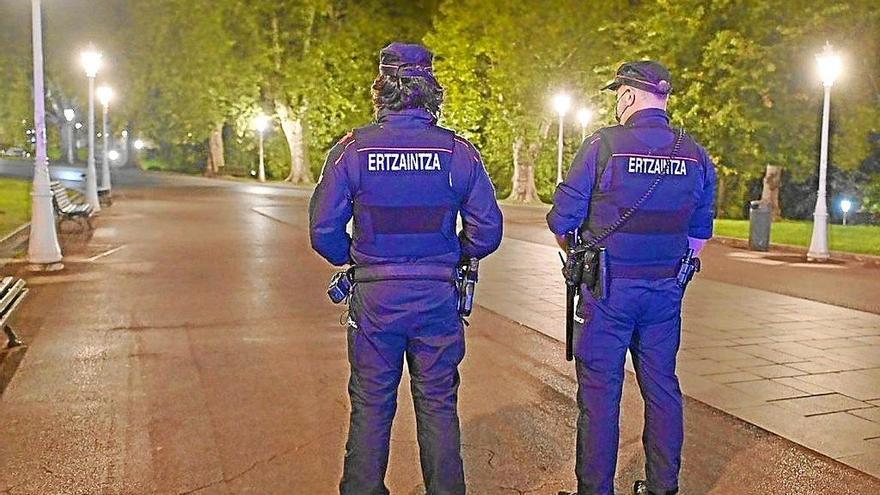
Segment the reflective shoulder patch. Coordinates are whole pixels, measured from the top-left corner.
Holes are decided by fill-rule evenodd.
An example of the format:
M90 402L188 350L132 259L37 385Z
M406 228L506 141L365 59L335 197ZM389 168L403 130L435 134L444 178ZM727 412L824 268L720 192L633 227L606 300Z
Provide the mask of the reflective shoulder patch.
M622 162L627 173L631 174L650 175L654 176L658 175L687 176L689 172L688 162L695 164L700 163L696 159L688 157L662 157L647 155L622 153L618 154L613 154L612 158L619 159L618 163Z
M440 157L440 153L449 153L453 151L443 148L371 148L359 148L357 151L366 154L366 163L368 172L433 172L442 170Z

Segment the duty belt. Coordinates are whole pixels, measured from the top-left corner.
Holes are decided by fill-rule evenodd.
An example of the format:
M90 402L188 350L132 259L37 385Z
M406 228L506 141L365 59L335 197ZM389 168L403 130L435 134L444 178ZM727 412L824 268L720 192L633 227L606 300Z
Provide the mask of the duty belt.
M406 264L396 263L391 264L355 266L350 271L351 280L356 283L396 280L434 280L455 283L457 279L457 270L454 266L431 264Z
M673 265L661 266L616 265L612 264L609 268L609 273L611 278L631 279L649 279L651 280L669 278L675 278L677 274L677 266Z

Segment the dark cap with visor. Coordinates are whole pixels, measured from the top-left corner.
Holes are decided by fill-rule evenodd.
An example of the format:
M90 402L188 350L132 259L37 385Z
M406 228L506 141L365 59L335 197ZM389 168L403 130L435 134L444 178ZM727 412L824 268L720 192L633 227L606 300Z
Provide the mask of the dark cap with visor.
M408 44L395 42L390 44L381 50L379 60L379 73L390 76L399 77L423 77L435 80L433 72L433 54L426 48L419 44Z
M625 63L617 70L614 81L602 88L602 90L616 90L622 86L630 86L660 95L668 95L672 90L670 73L663 65L655 61L645 60Z

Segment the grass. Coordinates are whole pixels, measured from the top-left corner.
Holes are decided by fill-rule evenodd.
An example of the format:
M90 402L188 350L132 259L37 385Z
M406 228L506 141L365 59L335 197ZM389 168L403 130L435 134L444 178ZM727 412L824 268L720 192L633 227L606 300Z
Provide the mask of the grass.
M0 178L0 239L11 233L16 228L25 223L29 220L31 211L31 182L23 180Z
M831 224L829 233L830 249L834 251L838 251L876 255L880 255L880 226L862 225L850 225L846 226ZM808 247L811 239L812 231L812 222L802 221L782 221L773 223L771 230L771 243L784 244ZM721 236L748 239L749 235L749 224L747 220L736 220L716 219L715 224L715 234Z

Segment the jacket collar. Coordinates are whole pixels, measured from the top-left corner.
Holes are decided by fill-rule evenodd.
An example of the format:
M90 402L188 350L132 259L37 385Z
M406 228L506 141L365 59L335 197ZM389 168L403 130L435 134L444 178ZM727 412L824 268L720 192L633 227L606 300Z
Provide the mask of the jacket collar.
M436 118L429 112L422 108L409 108L411 109L395 110L384 109L378 112L377 117L377 122L381 124L388 123L394 124L403 122L407 123L416 122L421 122L425 124L436 124Z
M647 108L634 113L627 122L627 126L648 125L668 125L670 120L666 111L658 108Z

